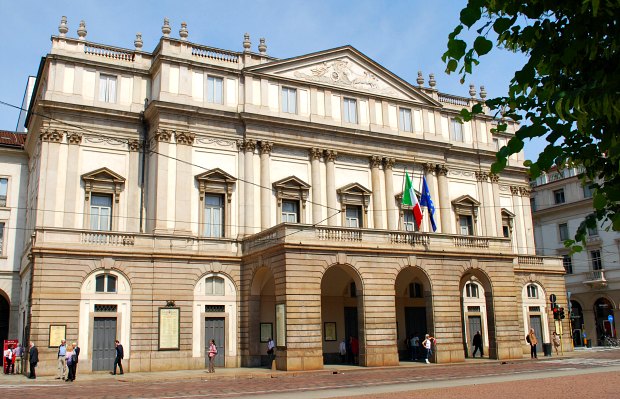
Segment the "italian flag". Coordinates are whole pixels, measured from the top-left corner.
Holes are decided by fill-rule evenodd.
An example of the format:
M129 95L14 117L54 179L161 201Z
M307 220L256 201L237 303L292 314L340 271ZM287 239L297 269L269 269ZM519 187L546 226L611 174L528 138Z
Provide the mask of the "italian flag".
M421 228L422 218L422 210L417 197L413 188L412 182L407 172L405 172L405 185L402 198L402 204L408 206L412 207L412 211L418 228Z

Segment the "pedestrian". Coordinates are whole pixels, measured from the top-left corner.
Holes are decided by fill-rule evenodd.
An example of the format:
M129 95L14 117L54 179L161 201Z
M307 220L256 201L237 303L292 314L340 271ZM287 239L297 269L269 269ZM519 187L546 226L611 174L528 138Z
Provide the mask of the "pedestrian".
M65 361L66 359L67 372L67 376L65 379L66 382L71 382L72 380L72 376L73 356L73 352L71 346L66 349Z
M531 357L532 359L536 358L537 360L537 348L536 348L538 341L535 332L533 328L530 328L530 330L526 337L526 342L530 345L531 353Z
M79 360L80 348L75 341L72 344L73 350L73 354L74 360L73 364L72 377L72 381L74 381L76 377L77 367L78 362L79 364Z
M411 340L410 345L412 353L411 352L412 359L410 360L414 361L418 360L419 356L420 346L420 340L418 332L415 332L412 337Z
M14 357L15 373L20 374L24 373L23 372L23 367L22 362L24 351L23 344L19 343L15 349L14 350Z
M559 355L559 349L561 345L560 337L555 331L551 334L553 334L552 340L556 353L556 355Z
M29 378L32 379L36 379L36 372L35 370L39 359L38 358L38 349L35 345L31 340L30 345L29 355L30 373Z
M353 357L353 362L354 364L358 364L359 358L358 359L359 351L359 341L356 337L352 337L351 342L351 350Z
M217 354L217 348L214 339L211 339L210 342L208 354L209 359L208 372L210 373L214 373L215 371L214 367L215 357Z
M351 349L352 347L352 342L353 338L351 335L347 341L347 363L352 364L353 364L354 359L353 358L353 354Z
M122 360L124 357L124 352L123 347L120 343L119 340L115 340L115 352L116 352L114 364L114 371L110 374L115 375L116 375L117 364L118 366L120 371L120 375L124 375L122 364Z
M56 379L60 379L65 380L67 376L66 352L67 351L66 344L66 340L62 338L57 354L57 362L58 374Z
M275 344L272 338L270 337L267 342L267 346L268 364L268 368L272 369L273 367L273 360L275 360Z
M429 335L430 334L425 334L425 338L422 344L425 349L426 353L426 355L425 361L428 365L430 362L429 358L430 359L432 355L432 347L434 339L434 338Z
M472 356L474 359L478 350L480 351L480 356L482 359L483 355L483 349L481 332L477 331L473 338L473 342L474 351Z
M4 352L4 374L9 374L11 373L11 369L13 365L13 346L11 345L10 344Z
M347 351L346 346L347 348L346 342L346 338L343 338L340 344L339 345L339 350L340 360L342 364L344 364L346 360Z

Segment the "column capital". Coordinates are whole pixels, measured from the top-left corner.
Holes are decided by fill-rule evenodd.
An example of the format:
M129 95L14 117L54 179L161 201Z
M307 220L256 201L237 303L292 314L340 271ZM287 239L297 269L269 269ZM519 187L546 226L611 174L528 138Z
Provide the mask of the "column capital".
M520 195L520 187L518 186L510 186L510 190L512 195Z
M59 143L62 141L63 135L64 133L55 129L53 130L46 130L40 134L40 137L42 141Z
M489 173L489 179L490 179L492 183L499 183L500 178L498 174L493 173Z
M67 132L67 143L70 144L78 145L81 144L82 139L82 135L81 133L73 132Z
M184 145L193 146L195 138L195 134L188 131L175 131L175 139L177 144Z
M260 146L259 148L260 154L265 154L269 155L272 151L273 147L273 142L266 141L262 141L260 142Z
M443 164L437 164L435 169L437 176L447 176L448 172L448 168Z
M245 143L244 147L246 152L250 152L252 153L255 151L256 147L256 141L255 141L251 139L247 139L243 142Z
M140 141L136 139L132 139L128 141L128 148L130 152L137 152L142 147Z
M382 157L380 156L374 155L369 157L369 161L371 169L372 168L379 168L382 162Z
M326 162L335 162L336 159L338 154L337 151L333 150L325 150L324 153L324 157Z
M322 155L322 151L318 148L314 147L309 149L309 156L311 160L320 160L320 159Z
M524 186L520 186L522 187L519 187L519 194L523 197L530 197L531 192L532 190L528 187Z
M156 141L161 142L168 142L169 144L172 135L172 131L169 130L159 129L154 133L153 137L154 137Z
M425 173L432 173L436 171L436 165L431 163L426 162L428 163L423 163L422 166Z
M383 160L384 169L393 169L393 167L396 161L395 158L385 157Z
M480 171L476 171L475 174L477 181L487 181L489 177L489 174L486 172Z

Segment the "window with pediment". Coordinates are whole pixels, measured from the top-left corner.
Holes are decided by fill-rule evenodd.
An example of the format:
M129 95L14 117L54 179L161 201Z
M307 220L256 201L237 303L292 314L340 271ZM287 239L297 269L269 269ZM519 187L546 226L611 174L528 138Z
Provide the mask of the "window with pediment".
M352 183L338 189L337 192L340 200L342 217L341 224L346 227L356 227L360 228L367 227L368 223L367 219L368 207L372 192L360 184L358 183Z
M81 177L84 187L85 194L84 217L83 226L88 229L102 231L119 230L118 222L120 195L124 188L125 182L125 178L121 176L109 169L104 167L83 175Z
M310 189L310 185L295 176L290 176L273 183L273 187L275 192L277 203L277 224L282 223L306 223L306 204Z
M514 221L515 214L505 208L502 208L501 212L502 220L502 229L503 237L508 238L512 237L512 233L513 229Z
M412 232L419 231L419 226L417 226L413 212L412 207L402 203L402 199L403 193L401 192L395 196L396 204L399 210L399 223L400 229L408 232ZM416 197L420 198L420 192L414 189Z
M214 238L231 236L231 210L232 192L236 179L229 174L218 168L216 168L195 176L198 183L199 193L199 233L201 236Z
M464 195L452 201L452 205L455 213L458 230L458 234L465 235L476 235L476 227L478 212L481 203L469 195Z

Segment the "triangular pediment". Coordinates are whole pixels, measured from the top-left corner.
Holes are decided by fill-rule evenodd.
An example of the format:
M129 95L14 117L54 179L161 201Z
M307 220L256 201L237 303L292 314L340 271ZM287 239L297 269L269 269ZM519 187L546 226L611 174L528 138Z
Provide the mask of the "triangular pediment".
M123 183L125 182L125 178L109 169L104 167L91 172L85 173L81 177L84 181L97 182L106 182Z
M481 203L469 195L463 195L452 201L453 206L471 206L478 207Z
M358 183L351 183L349 184L344 186L338 189L337 192L339 194L350 194L365 195L369 195L373 192L370 190Z
M296 80L321 86L325 86L395 98L400 100L435 106L442 106L419 89L399 77L351 46L344 46L338 48L322 51L301 56L267 63L245 69L249 72L280 77L289 80Z
M506 216L504 217L514 218L516 215L509 210L505 208L501 208L501 213L503 217Z
M201 180L205 181L206 180L220 182L232 182L236 181L236 178L219 168L215 168L207 171L195 176L196 179L200 181Z
M273 183L273 187L276 188L303 189L307 190L311 187L307 183L295 176L291 176L284 178Z

